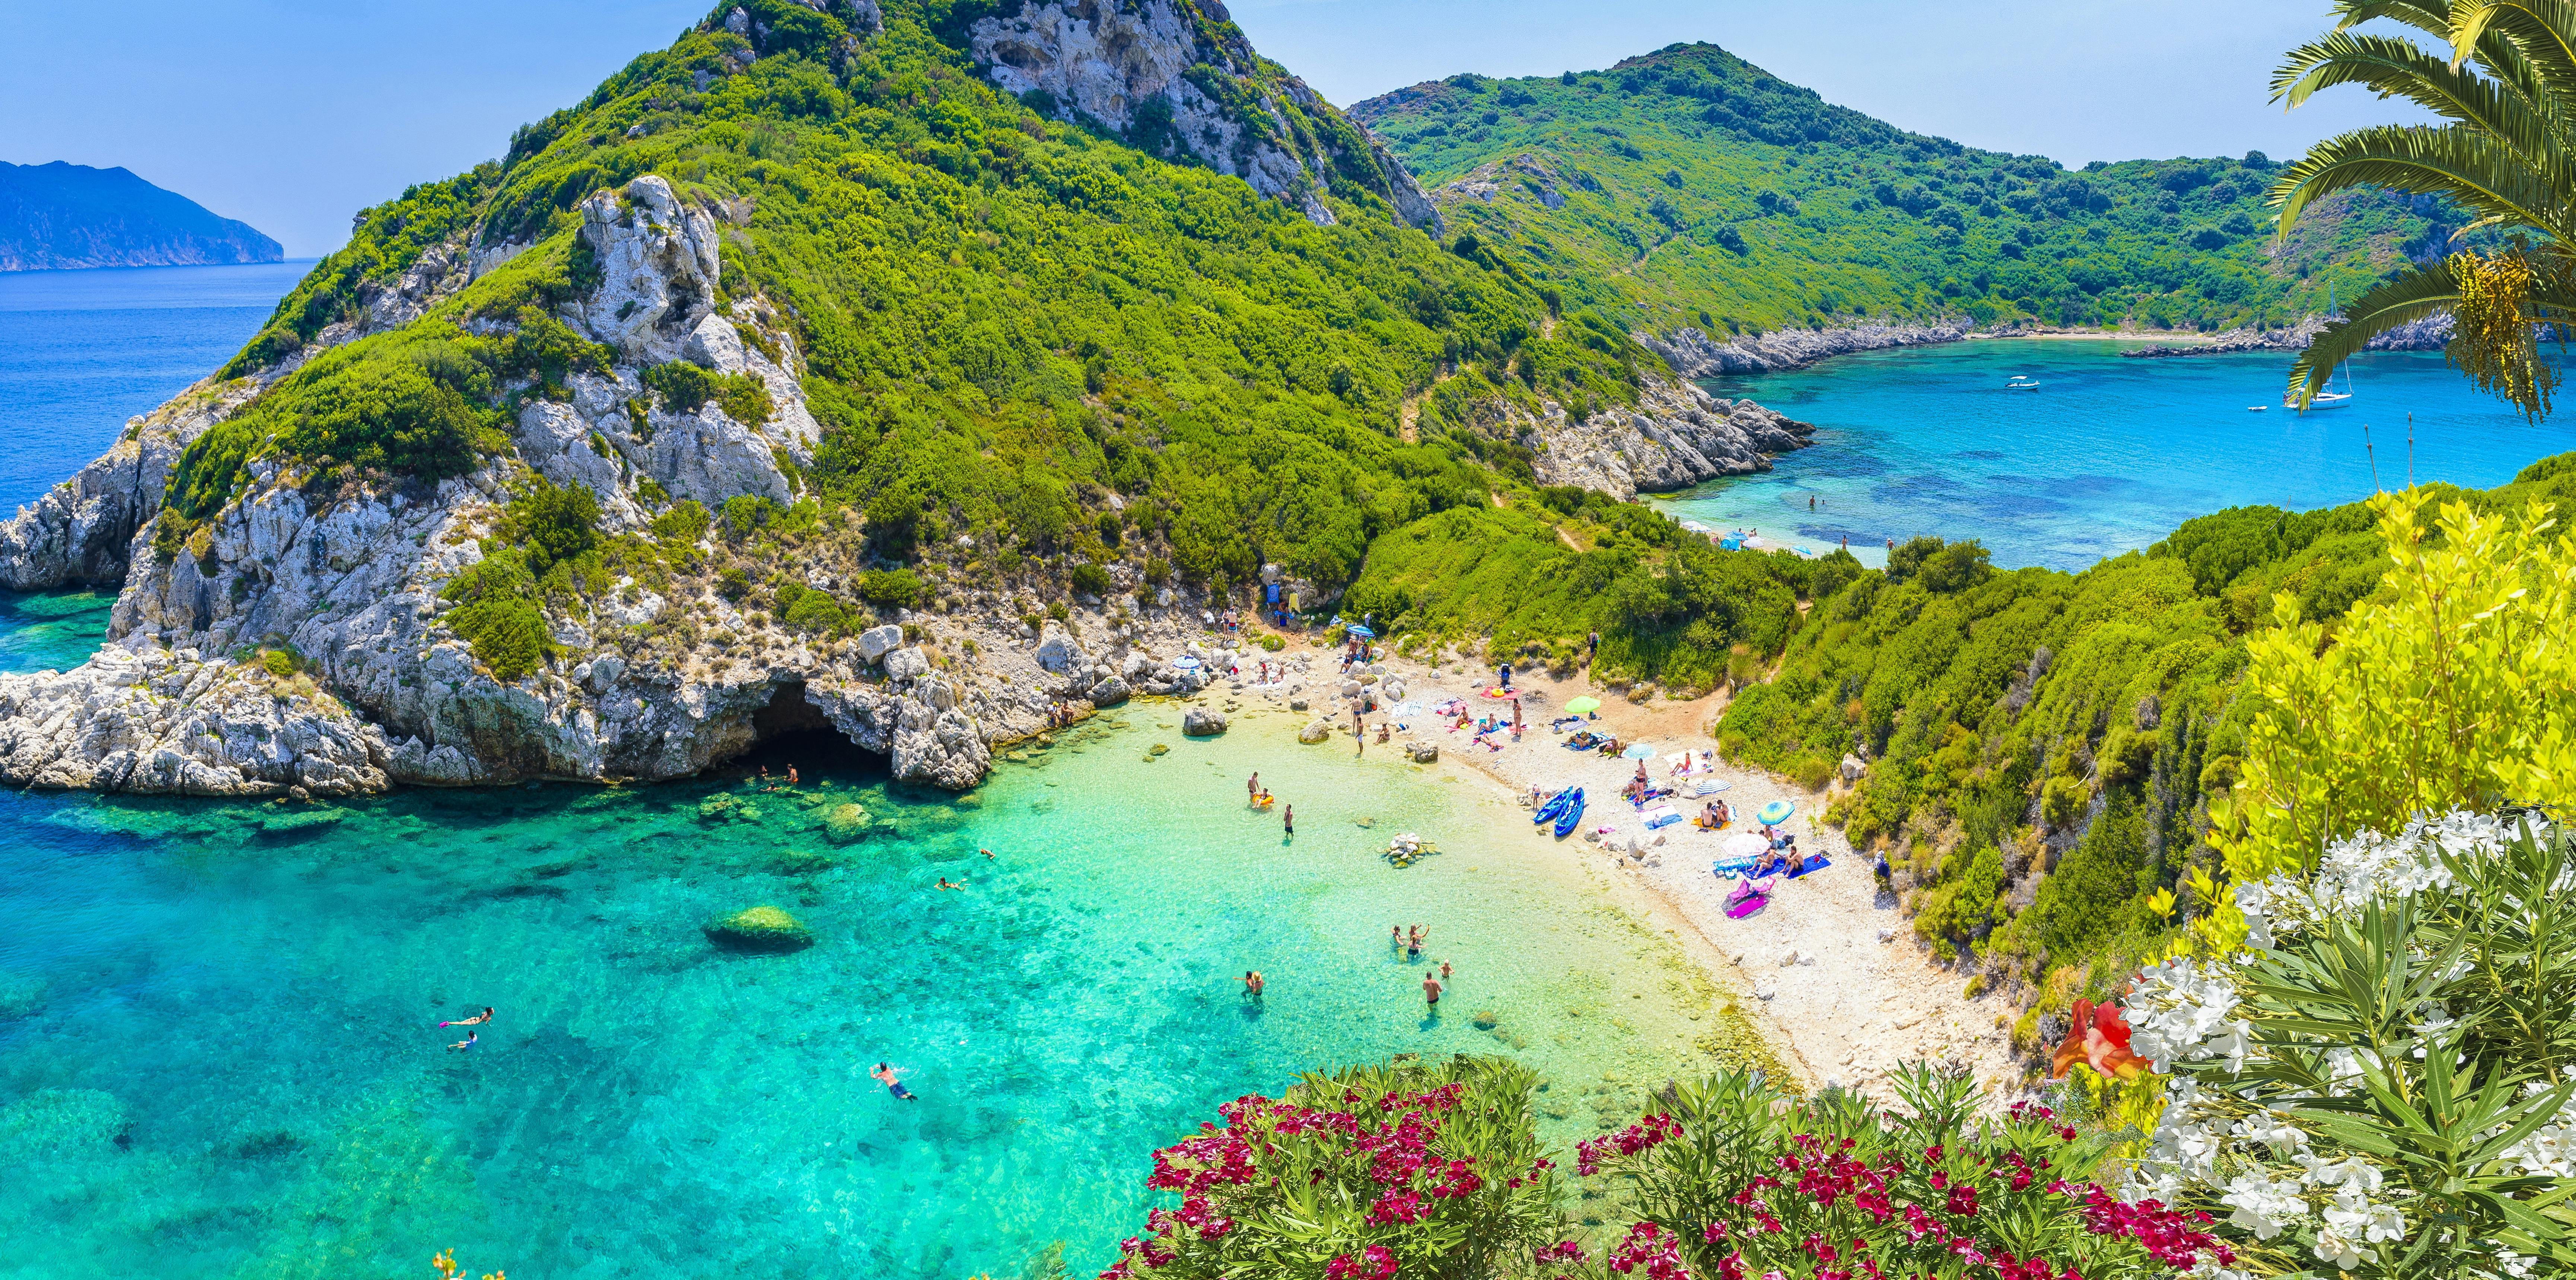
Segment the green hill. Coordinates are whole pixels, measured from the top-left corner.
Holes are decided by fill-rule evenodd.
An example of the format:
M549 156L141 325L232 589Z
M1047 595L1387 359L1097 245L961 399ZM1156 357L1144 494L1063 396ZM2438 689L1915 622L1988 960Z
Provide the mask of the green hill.
M1714 335L1885 316L1925 319L1966 313L1981 323L2113 324L2202 329L2289 322L2326 308L2326 286L2347 298L2400 262L2433 249L2465 219L2430 202L2388 195L2345 196L2305 217L2286 246L2274 246L2262 197L2275 172L2266 158L2139 160L2066 171L2047 157L2002 155L1915 133L1826 102L1710 44L1681 44L1598 71L1519 80L1460 75L1378 96L1350 109L1416 172L1454 222L1577 304L1597 305L1633 327L1660 333L1694 325Z

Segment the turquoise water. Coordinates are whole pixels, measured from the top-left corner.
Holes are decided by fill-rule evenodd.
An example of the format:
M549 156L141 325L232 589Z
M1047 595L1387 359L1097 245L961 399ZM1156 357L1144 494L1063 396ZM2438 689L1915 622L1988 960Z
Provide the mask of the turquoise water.
M1331 746L1297 747L1284 717L1243 716L1222 740L1186 741L1169 704L1128 708L1122 727L1072 733L965 799L890 786L874 760L815 739L765 746L749 763L806 770L802 795L765 794L740 777L653 788L526 787L298 808L0 792L0 1233L5 1277L413 1277L436 1248L516 1277L1015 1274L1036 1251L1061 1239L1081 1275L1141 1223L1148 1155L1245 1091L1274 1091L1297 1070L1397 1053L1515 1052L1549 1075L1548 1131L1565 1143L1618 1119L1641 1084L1709 1066L1727 1016L1668 940L1615 907L1490 788ZM762 902L796 913L819 942L793 955L735 955L709 943L702 922ZM1425 923L1457 978L1437 1020L1385 938L1389 923ZM1294 843L1241 799L1253 766L1299 817ZM436 1022L490 1004L500 1011L474 1051L450 1052ZM1445 851L1403 872L1376 856L1403 829L1431 835ZM849 801L873 818L864 840L831 844L819 815ZM866 1077L881 1058L910 1067L919 1102L897 1103ZM1250 967L1269 975L1266 1004L1245 1004L1235 978Z
M131 415L144 413L222 365L257 331L276 303L312 265L308 260L256 265L0 273L0 516L33 499L106 450Z
M1840 357L1800 371L1709 380L1713 394L1749 398L1820 427L1813 447L1781 458L1771 473L1714 482L1661 504L1672 513L1720 529L1750 527L1821 552L1844 540L1871 565L1882 564L1886 540L1922 535L1983 539L1998 566L2044 565L2073 570L2156 541L2185 519L2233 505L2263 503L2303 509L2354 501L2374 488L2366 424L2381 485L2401 486L2408 472L2407 414L2413 415L2415 477L2481 487L2503 483L2536 458L2576 447L2576 418L2531 426L2501 402L2477 392L2436 353L2382 353L2351 362L2352 406L2299 416L2278 408L2288 356L2236 355L2148 361L2118 358L2122 343L2075 340L1994 340ZM2002 390L2014 373L2043 383L2036 393Z
M102 641L115 599L114 592L83 591L23 595L0 590L0 672L69 669L86 660Z

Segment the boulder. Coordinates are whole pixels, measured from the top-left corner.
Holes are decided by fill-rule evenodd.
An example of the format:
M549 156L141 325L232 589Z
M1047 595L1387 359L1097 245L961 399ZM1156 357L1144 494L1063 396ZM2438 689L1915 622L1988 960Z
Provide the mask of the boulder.
M1077 641L1059 625L1050 620L1043 626L1035 657L1040 666L1051 672L1061 673L1087 666L1088 662Z
M1439 757L1439 747L1436 742L1418 739L1406 742L1405 749L1413 762L1419 764L1435 763Z
M831 807L823 814L823 824L826 837L834 844L846 844L865 836L870 821L869 816L861 806L855 803L845 802Z
M899 680L918 677L927 674L931 669L928 659L918 647L904 647L887 654L884 661L884 668L888 677Z
M731 950L757 952L791 952L813 945L812 933L784 910L768 904L749 908L710 922L704 926L704 932L717 945Z
M1196 737L1219 735L1227 731L1228 721L1223 714L1194 706L1183 715L1183 731L1185 735Z
M1403 700L1406 693L1406 683L1399 677L1388 677L1381 686L1389 698L1399 702Z
M1856 782L1866 770L1867 765L1853 754L1845 753L1840 760L1840 775L1846 783Z
M1092 687L1087 696L1096 707L1103 707L1117 705L1128 700L1132 692L1127 683L1118 676L1113 675L1102 679Z
M1310 745L1323 743L1329 739L1333 731L1333 723L1324 719L1317 719L1310 722L1299 731L1298 738L1301 743Z
M898 625L888 624L864 630L857 638L859 649L864 660L872 663L878 661L902 643L902 628Z
M1310 710L1310 704L1308 700L1303 698L1294 698L1289 703L1289 710L1303 712Z

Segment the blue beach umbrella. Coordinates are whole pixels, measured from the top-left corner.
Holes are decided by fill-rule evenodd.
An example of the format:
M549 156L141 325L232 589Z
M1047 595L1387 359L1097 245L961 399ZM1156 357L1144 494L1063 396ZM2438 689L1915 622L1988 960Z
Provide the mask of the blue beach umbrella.
M1639 760L1651 759L1657 754L1656 748L1651 745L1642 743L1629 746L1621 753L1625 758Z
M1368 627L1357 624L1351 624L1346 628L1349 634L1366 639L1375 639L1375 632Z
M1185 671L1194 671L1200 668L1202 664L1198 658L1184 655L1173 659L1170 665L1176 670Z
M1785 800L1775 800L1762 807L1757 814L1757 821L1763 825L1777 825L1791 817L1795 811L1794 804Z

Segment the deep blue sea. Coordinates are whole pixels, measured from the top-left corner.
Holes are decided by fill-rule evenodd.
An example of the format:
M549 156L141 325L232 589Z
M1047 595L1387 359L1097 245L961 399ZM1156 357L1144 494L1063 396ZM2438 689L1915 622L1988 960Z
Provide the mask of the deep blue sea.
M220 367L259 329L276 303L313 264L306 260L273 264L0 273L0 516L31 500L106 450L130 416L147 412L184 387Z
M2071 570L2153 543L2187 518L2235 505L2262 503L2304 510L2366 498L2376 483L2399 488L2408 476L2410 413L2414 477L2480 487L2503 483L2537 458L2576 448L2576 413L2532 426L2506 404L2477 392L2436 353L2381 353L2351 361L2352 405L2296 415L2278 407L2289 356L2233 355L2151 360L2119 358L2125 342L2053 339L1979 341L1840 357L1797 371L1709 380L1714 395L1748 398L1819 427L1813 447L1778 458L1772 472L1711 483L1661 502L1666 511L1721 530L1747 528L1822 552L1844 541L1870 565L1883 563L1886 540L1922 535L1982 539L1998 566L2043 565ZM2040 382L2037 392L2005 391L2016 373Z

